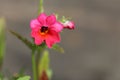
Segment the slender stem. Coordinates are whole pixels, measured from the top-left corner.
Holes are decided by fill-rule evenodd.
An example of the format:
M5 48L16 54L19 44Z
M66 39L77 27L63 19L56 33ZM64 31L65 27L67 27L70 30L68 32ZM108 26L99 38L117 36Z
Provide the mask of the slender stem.
M0 73L2 69L2 62L3 64L2 60L3 61L1 58L0 63Z
M33 80L37 80L37 77L36 66L35 53L34 52L36 51L32 51L32 64L33 76Z
M40 54L41 54L39 49L36 55L36 61L37 67L36 65L37 71L37 76L39 79L39 64Z
M40 0L39 3L39 7L38 14L45 12L44 11L43 4L43 0Z

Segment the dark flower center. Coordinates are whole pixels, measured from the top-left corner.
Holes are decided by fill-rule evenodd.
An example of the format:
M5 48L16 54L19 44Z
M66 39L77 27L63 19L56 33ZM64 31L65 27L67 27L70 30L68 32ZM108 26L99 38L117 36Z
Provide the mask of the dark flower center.
M43 25L40 31L43 33L49 32L48 31L48 27L44 26Z

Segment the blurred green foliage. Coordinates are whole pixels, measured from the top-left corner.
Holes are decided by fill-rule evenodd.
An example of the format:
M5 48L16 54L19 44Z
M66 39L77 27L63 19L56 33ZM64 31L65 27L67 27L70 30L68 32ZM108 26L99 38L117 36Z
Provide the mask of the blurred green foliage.
M5 19L4 18L0 18L0 70L2 66L2 65L5 52L5 43L6 45L5 40Z
M23 76L25 77L21 77L16 80L30 80L30 76Z
M30 80L30 76L26 75L25 74L25 69L23 68L21 68L18 73L13 73L15 74L10 73L8 70L5 72L0 72L0 80Z
M54 44L52 47L52 49L57 51L61 53L64 53L64 49L60 46L58 44Z

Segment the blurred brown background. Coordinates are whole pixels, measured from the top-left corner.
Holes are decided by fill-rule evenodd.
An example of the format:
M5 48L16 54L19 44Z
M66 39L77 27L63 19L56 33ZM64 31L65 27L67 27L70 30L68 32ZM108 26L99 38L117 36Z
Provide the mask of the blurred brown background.
M66 30L65 29L61 36L62 40L60 44L64 48L66 53L65 54L61 54L57 52L50 50L51 66L54 72L53 79L51 80L120 80L120 26L120 0L44 0L44 4L45 12L49 14L53 13L53 12L57 13L62 16L63 15L68 17L72 17L76 25L76 29L72 31ZM4 16L6 18L7 22L7 28L14 30L30 39L30 31L29 24L30 20L36 17L37 16L38 4L39 0L0 0L0 16ZM4 64L4 69L9 69L13 73L18 72L20 67L26 67L26 70L27 74L31 74L31 61L30 50L20 41L12 35L11 34L7 32L7 49Z

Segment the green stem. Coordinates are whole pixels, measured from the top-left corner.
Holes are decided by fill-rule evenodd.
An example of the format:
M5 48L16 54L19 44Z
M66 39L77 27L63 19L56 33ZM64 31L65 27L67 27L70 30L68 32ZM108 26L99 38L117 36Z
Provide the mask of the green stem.
M37 77L36 66L35 53L34 52L36 51L32 51L32 64L33 76L33 80L37 80Z
M39 78L39 64L40 52L38 51L36 55L36 63L37 67L36 65L37 71L37 78Z
M38 12L39 14L44 12L43 5L43 0L40 0L39 3L39 8Z
M4 60L0 59L0 73L2 69L2 65L3 61Z

